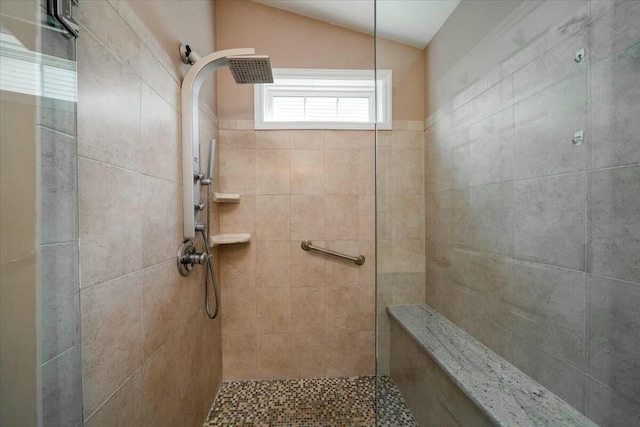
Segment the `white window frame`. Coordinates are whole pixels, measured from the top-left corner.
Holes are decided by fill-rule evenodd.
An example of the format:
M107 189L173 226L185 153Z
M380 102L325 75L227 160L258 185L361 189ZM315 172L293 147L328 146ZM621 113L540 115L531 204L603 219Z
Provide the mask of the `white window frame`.
M360 90L356 87L346 87L313 86L313 84L305 84L305 80L374 80L374 70L296 69L277 69L273 70L274 80L283 79L292 79L299 80L301 84L289 85L267 84L259 84L254 87L254 122L255 129L263 130L276 129L327 129L350 130L375 130L374 117L370 117L370 122L320 121L278 121L268 120L271 115L272 101L274 96L293 96L316 95L320 93L327 96L368 97L372 106L375 102L375 93L369 89L364 88ZM376 128L383 130L392 130L392 70L377 70L377 84L378 108L371 108L371 113L377 109L379 119Z

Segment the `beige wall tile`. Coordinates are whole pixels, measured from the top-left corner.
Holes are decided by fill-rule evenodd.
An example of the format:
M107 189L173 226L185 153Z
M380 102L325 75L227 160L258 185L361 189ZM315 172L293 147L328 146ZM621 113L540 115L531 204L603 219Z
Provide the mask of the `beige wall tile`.
M359 240L359 254L365 255L365 263L358 268L359 274L359 285L375 286L376 280L376 244L375 240Z
M373 149L375 142L375 136L373 131L352 131L330 130L326 130L324 133L324 137L325 149L329 150L342 149L356 150L363 149Z
M290 194L290 151L287 149L258 149L256 152L256 194Z
M375 332L345 331L336 331L327 333L326 368L326 376L344 376L373 375L375 368Z
M142 293L143 275L141 271L81 291L81 298L83 389L84 413L86 417L92 413L142 364Z
M321 254L309 251L302 251L299 241L291 241L291 287L323 287L326 281L325 266L325 256ZM322 247L325 245L325 241L313 241L314 245Z
M220 165L220 191L227 193L238 193L244 195L251 195L255 194L256 188L256 151L251 149L235 149L227 148L222 144L219 149ZM222 135L220 139L222 142Z
M256 285L256 241L251 243L238 245L227 245L221 248L220 253L220 280L221 289L227 290L228 289L254 288Z
M95 413L83 424L88 427L95 427L122 426L126 425L135 426L143 426L143 402L142 369L139 368Z
M141 103L141 144L134 146L134 157L141 160L136 169L145 174L175 182L181 182L181 148L179 116L176 111L168 104L154 91L145 84L141 84Z
M292 336L292 360L295 378L320 378L325 377L325 365L326 339L324 333L302 333L298 334L294 333Z
M242 195L240 203L227 203L219 204L220 220L220 231L223 233L246 233L255 234L256 226L256 200L255 196L248 196Z
M142 232L144 220L142 214L142 190L145 181L142 175L81 158L79 162L79 215L81 287L88 287L140 269L143 264L143 249Z
M325 264L326 286L355 286L359 281L359 266L351 261L346 260L331 256L326 256ZM326 248L352 256L358 253L358 241L339 240L341 241L326 241Z
M179 324L182 325L192 316L194 312L201 308L203 304L204 294L204 276L205 270L197 267L187 279L180 278L178 287L179 291L179 310L180 314L179 319Z
M252 150L256 148L256 132L252 130L227 130L221 129L219 132L219 140L221 148L238 149L248 149Z
M292 352L291 351L291 334L262 334L258 336L258 362L259 376L262 378L289 378L293 376Z
M225 381L238 380L248 380L258 378L257 361L257 337L255 334L243 335L222 335L223 358L223 377Z
M292 149L317 150L324 150L324 135L322 130L290 130L290 141Z
M289 240L290 236L290 209L291 203L290 196L286 195L279 195L275 196L256 196L256 238L260 240Z
M362 331L373 331L375 328L375 287L370 286L326 287L326 328L328 332L341 330Z
M422 195L408 194L395 194L392 198L392 210L393 214L392 225L392 233L393 239L404 239L421 237L425 235L425 197ZM449 197L449 205L452 204Z
M358 190L359 194L368 194L372 195L375 194L375 167L376 163L375 156L375 148L368 148L359 151L358 156L357 168L358 180Z
M290 287L291 245L289 241L258 241L256 244L256 287Z
M201 338L203 337L202 330L203 325L201 321L202 311L199 310L182 326L178 333L179 358L178 359L180 397L184 399L193 383L203 376L203 348L204 344ZM201 407L202 403L197 406Z
M346 150L342 149L338 150L333 149L331 150L325 150L325 194L358 194L360 190L359 161L360 150Z
M173 259L143 270L142 314L143 332L143 351L145 359L149 358L178 328L180 316L179 295L179 288L182 284Z
M140 116L140 100L141 84L139 78L129 70L127 66L119 61L88 32L86 37L78 40L78 109L77 117L78 139L78 154L83 157L134 170L141 160L134 157L140 142L141 121Z
M282 334L291 332L291 293L289 288L264 288L257 290L257 322L258 341L260 338L261 334Z
M359 197L356 195L327 195L325 198L325 238L328 240L354 240L358 238L359 228Z
M324 151L309 149L291 149L291 194L324 194L325 188L325 155Z
M291 240L324 240L325 236L325 223L324 219L325 205L325 197L322 195L291 195Z
M324 333L325 329L325 288L301 287L291 289L291 306L292 332L295 334L317 334Z
M375 209L376 205L375 200L375 195L359 195L359 207L358 224L359 228L358 237L361 240L373 240L375 237Z
M223 334L227 335L256 334L256 290L249 288L235 288L233 289L227 289L222 292L222 306L225 307L225 312L222 318L222 326Z
M143 204L146 214L143 219L142 226L143 252L143 266L149 266L175 257L176 249L181 244L183 231L181 210L182 206L181 193L177 184L156 178L143 177Z
M171 339L164 344L143 366L143 410L144 418L142 423L146 426L174 426L177 422L180 399L180 374L179 365L180 351L178 336L174 335Z
M277 131L255 131L256 147L258 150L263 149L286 149L290 148L290 144L289 131L287 130Z

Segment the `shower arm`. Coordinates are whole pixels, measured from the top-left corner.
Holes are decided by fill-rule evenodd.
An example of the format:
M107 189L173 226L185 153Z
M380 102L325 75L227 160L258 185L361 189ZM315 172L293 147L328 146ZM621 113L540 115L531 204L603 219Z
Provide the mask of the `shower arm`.
M182 137L183 185L183 207L184 239L190 239L195 238L198 221L198 211L195 206L200 204L200 182L203 177L200 171L199 158L199 117L198 98L199 92L205 79L217 70L226 66L228 56L251 55L255 54L255 48L242 48L240 49L231 49L214 52L199 59L193 64L184 77L181 89Z

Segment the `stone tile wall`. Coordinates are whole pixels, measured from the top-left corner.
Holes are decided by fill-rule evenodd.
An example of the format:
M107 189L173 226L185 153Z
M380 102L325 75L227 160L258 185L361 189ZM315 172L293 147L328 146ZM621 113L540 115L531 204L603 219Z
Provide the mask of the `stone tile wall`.
M90 1L80 3L78 18L82 26L78 46L78 161L80 265L84 423L93 427L122 423L128 425L201 425L219 388L222 375L221 320L209 321L204 312L204 268L199 268L188 278L181 277L176 270L175 254L182 240L182 191L179 90L178 58L169 58L125 2ZM202 152L207 153L209 139L217 136L217 118L204 108L199 115ZM214 232L218 230L219 220L215 204L213 208Z
M588 1L568 22L560 23L521 51L496 71L451 100L451 105L426 120L425 147L427 303L602 426L634 425L640 422L640 319L637 314L640 303L640 153L639 122L640 112L640 1ZM585 132L584 144L576 147L571 140L578 129ZM586 48L586 61L577 64L573 57L579 48Z

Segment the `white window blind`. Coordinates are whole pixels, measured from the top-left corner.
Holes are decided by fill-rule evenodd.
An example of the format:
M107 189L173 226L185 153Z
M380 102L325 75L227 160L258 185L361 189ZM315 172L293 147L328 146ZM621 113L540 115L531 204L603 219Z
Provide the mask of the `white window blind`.
M20 93L40 97L40 96L73 102L77 102L77 90L76 85L77 75L75 62L35 52L28 50L14 35L4 32L0 32L0 90L10 92Z
M391 71L386 70L378 71L377 84L374 80L374 72L369 70L320 70L298 69L273 69L274 83L255 86L255 129L373 129L378 114L378 128L383 129L391 129ZM378 108L376 108L376 94L378 98Z

